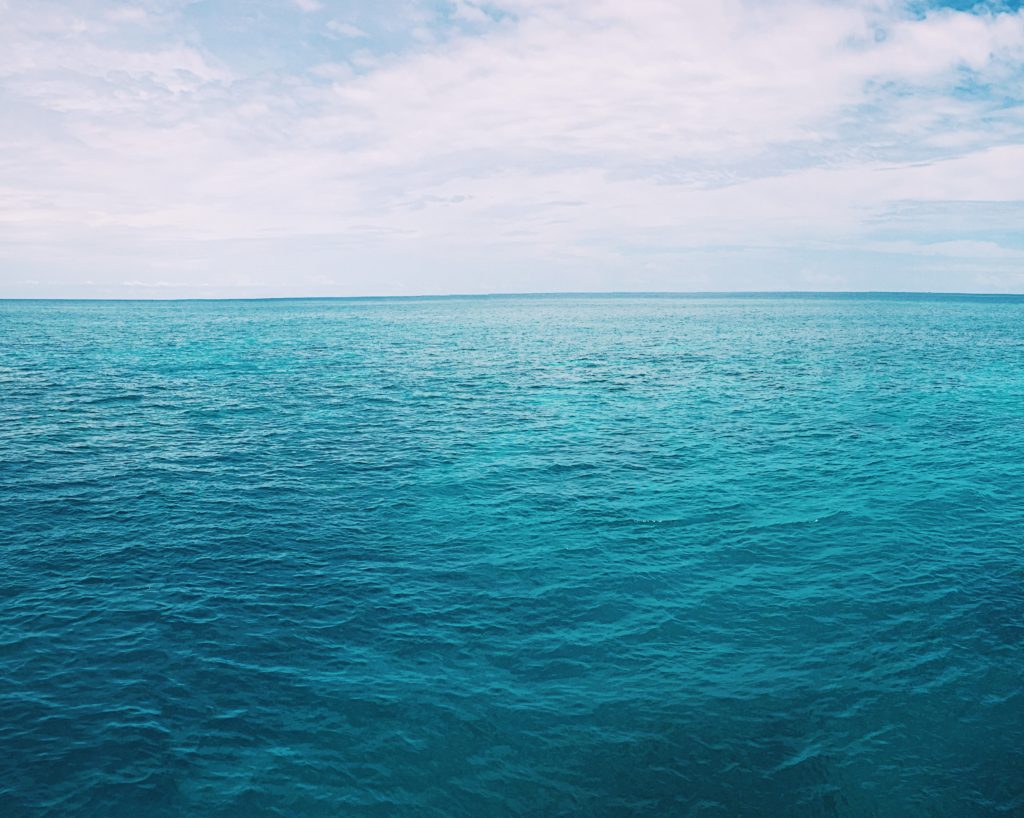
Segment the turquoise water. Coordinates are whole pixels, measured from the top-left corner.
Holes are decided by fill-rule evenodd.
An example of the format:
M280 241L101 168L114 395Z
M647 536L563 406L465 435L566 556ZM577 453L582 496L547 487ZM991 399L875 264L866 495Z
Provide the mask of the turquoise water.
M0 815L19 816L1024 816L1024 297L565 297L231 302L0 302Z

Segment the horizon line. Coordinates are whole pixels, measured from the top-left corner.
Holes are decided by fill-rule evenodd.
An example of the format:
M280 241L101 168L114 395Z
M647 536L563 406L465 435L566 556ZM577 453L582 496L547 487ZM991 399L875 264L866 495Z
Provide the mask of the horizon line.
M808 297L893 296L1004 298L1024 298L1024 292L987 292L912 290L697 290L688 291L684 290L615 290L611 291L540 291L467 293L463 292L408 294L329 295L239 296L185 296L175 297L143 296L0 296L0 302L40 301L45 302L216 302L252 301L342 301L477 299L567 297L764 297Z

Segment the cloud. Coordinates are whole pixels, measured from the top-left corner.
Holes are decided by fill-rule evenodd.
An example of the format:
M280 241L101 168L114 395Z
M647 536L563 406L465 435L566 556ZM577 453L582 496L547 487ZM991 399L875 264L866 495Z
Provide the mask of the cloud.
M667 0L510 0L497 4L458 3L442 14L428 4L409 3L398 13L328 22L320 38L272 16L257 30L258 17L225 20L230 38L184 3L166 1L146 8L165 22L138 33L138 15L69 14L57 3L20 11L1 34L0 94L8 112L0 136L6 159L0 172L0 277L63 263L71 280L178 282L181 291L221 281L227 293L244 266L254 292L324 292L562 289L786 289L819 280L837 286L895 289L931 286L921 259L955 261L953 288L1021 285L1012 216L984 215L978 206L1015 208L1024 196L1024 104L1019 78L1024 58L1024 13L932 9L922 14L899 2L678 3ZM885 260L880 272L851 265L872 252ZM263 48L288 43L269 73Z
M291 0L294 5L301 11L307 13L317 12L323 10L324 4L318 0Z
M328 30L340 36L350 38L365 38L369 36L364 30L350 23L335 20L331 20L326 25Z
M930 243L896 242L880 243L871 248L883 252L929 255L959 258L995 258L1024 260L1024 249L1009 249L993 242L969 240L955 240Z

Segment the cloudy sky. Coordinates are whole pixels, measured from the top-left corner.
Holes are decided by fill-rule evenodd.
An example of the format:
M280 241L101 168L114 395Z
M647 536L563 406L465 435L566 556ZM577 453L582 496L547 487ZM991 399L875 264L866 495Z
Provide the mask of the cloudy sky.
M1024 291L1024 15L1018 3L822 0L202 0L0 0L0 296L200 297L602 290L865 290Z

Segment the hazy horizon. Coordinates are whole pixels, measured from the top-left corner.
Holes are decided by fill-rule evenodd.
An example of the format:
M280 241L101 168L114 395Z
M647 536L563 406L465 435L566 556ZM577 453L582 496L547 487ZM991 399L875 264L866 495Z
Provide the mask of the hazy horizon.
M1024 293L906 290L726 290L681 291L661 290L555 291L422 293L393 295L384 294L336 295L197 296L184 296L58 297L0 297L0 302L14 301L147 302L204 301L210 302L229 301L318 301L416 300L585 297L716 298L757 298L784 297L791 298L814 297L826 299L832 297L885 297L914 299L930 297L945 298L963 298L1024 299Z

